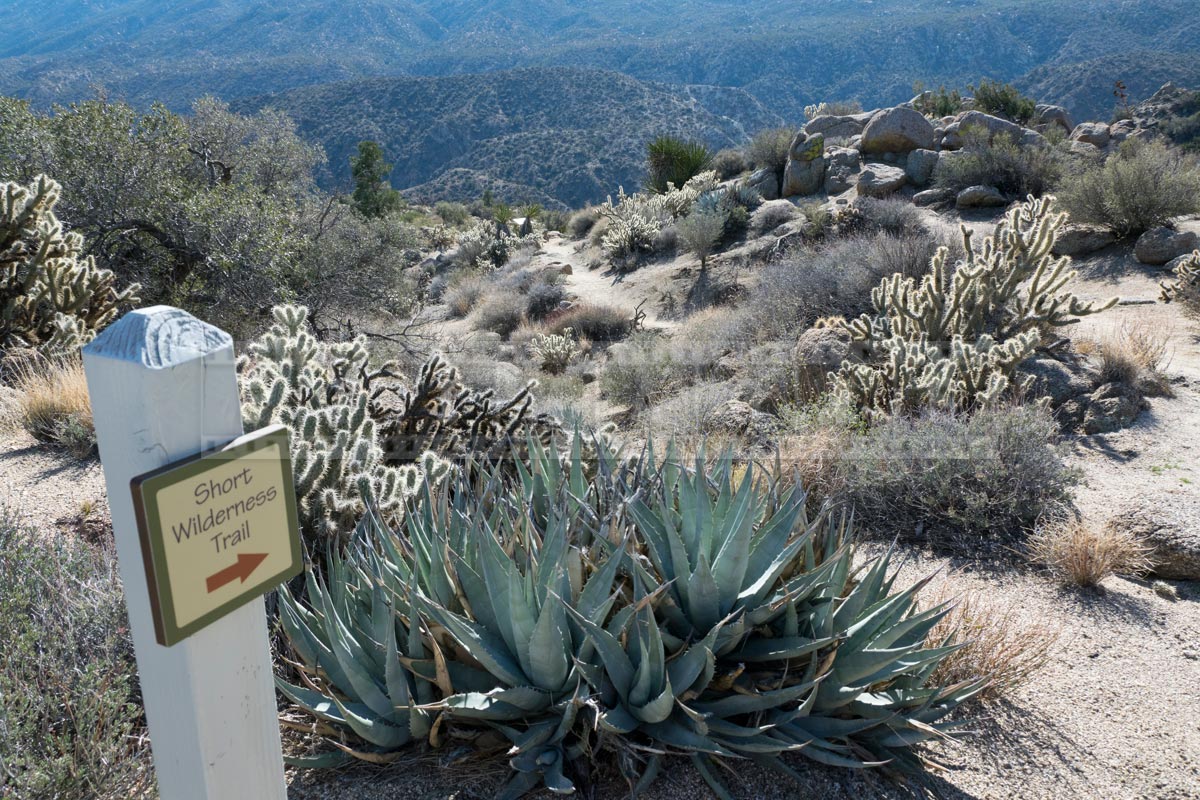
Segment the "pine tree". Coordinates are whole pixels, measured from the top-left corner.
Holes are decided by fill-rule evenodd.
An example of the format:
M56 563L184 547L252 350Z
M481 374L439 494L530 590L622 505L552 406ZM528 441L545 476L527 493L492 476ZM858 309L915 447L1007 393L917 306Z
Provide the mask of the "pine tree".
M386 179L393 169L393 165L385 161L382 148L377 142L366 140L358 143L358 154L350 158L352 176L355 186L352 197L355 206L365 217L372 218L384 216L403 207L403 200L398 191L392 188Z

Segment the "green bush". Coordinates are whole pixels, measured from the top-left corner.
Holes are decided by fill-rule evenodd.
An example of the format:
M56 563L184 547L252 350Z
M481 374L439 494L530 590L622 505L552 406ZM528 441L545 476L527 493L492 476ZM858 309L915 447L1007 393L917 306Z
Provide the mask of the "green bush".
M626 459L599 440L586 446L577 436L568 453L531 448L529 466L510 484L484 467L466 469L427 491L399 531L365 519L355 548L321 574L310 574L306 600L281 590L281 620L305 678L303 686L279 681L282 692L337 732L340 756L379 760L428 740L471 741L507 755L512 773L497 797L514 798L542 788L569 795L598 768L618 770L636 793L651 784L665 759L685 757L720 797L728 796L717 767L742 758L772 765L790 751L829 765L919 770L922 761L910 748L957 726L944 718L987 686L987 676L942 687L928 678L955 646L926 645L927 635L951 609L947 602L921 612L914 601L924 582L898 591L887 555L858 561L844 517L805 514L805 494L776 475L725 458L685 466L673 454Z
M685 250L699 257L702 269L706 268L708 258L715 249L724 235L730 215L719 210L701 210L697 209L678 223L676 227L679 242Z
M672 184L677 188L683 187L692 178L709 169L713 156L708 147L700 142L686 140L663 134L647 144L647 187L657 193L665 193L668 189L668 184Z
M1006 118L1021 124L1026 124L1032 119L1036 111L1036 101L1022 95L1013 85L984 79L978 86L970 86L974 99L974 108L985 113Z
M507 337L521 325L525 318L525 300L515 292L501 290L491 294L485 294L473 311L471 322L474 328L499 333L502 337Z
M915 109L926 116L936 119L943 117L956 115L962 111L964 106L962 95L957 89L948 91L944 85L935 90L931 90L926 94L919 84L916 89L920 97L914 105Z
M738 176L745 172L748 166L745 154L739 149L726 148L717 152L711 163L710 168L715 171L721 180L728 180Z
M1062 158L1058 151L1045 147L1020 147L1007 134L999 134L990 140L986 130L968 130L965 135L963 149L939 159L933 178L936 186L956 192L969 187L980 185L992 186L1010 198L1039 197L1057 183L1063 173Z
M760 131L752 138L746 149L746 155L752 169L771 169L781 181L787 163L790 146L799 129L792 127L781 127Z
M26 527L8 511L0 507L0 640L4 646L0 664L0 793L13 798L130 798L151 796L149 754L124 603L111 542L94 545L53 532L41 532Z
M1074 222L1104 225L1120 236L1135 236L1146 230L1166 223L1175 217L1200 211L1200 168L1195 157L1170 148L1159 142L1126 141L1116 154L1100 165L1084 165L1068 175L1057 190L1058 198Z
M464 204L454 202L440 201L434 205L434 212L446 225L453 226L460 226L466 223L470 216L468 209Z
M565 230L570 237L577 240L586 238L600 218L600 211L594 206L589 206L574 213L570 218Z
M677 392L690 381L686 366L678 361L659 335L646 332L633 335L615 357L611 357L600 379L600 386L605 396L613 403L638 410L651 407Z
M566 289L562 284L550 281L538 281L533 284L526 293L526 314L530 320L540 320L557 310L566 298Z
M894 418L873 426L864 434L850 437L837 462L844 495L864 527L879 535L911 537L958 545L972 557L998 553L1012 538L1029 530L1038 517L1067 503L1078 477L1064 462L1055 444L1059 423L1041 406L1027 405L980 411L970 416L931 412L912 418Z

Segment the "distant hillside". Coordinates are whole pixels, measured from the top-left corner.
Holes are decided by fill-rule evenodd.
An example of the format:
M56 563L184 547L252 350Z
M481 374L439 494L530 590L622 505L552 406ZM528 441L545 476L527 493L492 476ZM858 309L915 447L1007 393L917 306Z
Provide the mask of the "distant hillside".
M333 184L348 181L348 159L361 139L379 140L395 167L390 181L399 188L418 187L412 194L423 200L473 197L490 185L497 196L543 203L552 199L573 206L602 199L620 184L634 190L643 178L645 142L662 132L703 139L715 148L742 143L755 131L781 123L780 118L743 90L664 85L639 81L619 73L575 68L544 68L436 78L383 78L327 84L236 101L235 108L246 111L268 106L286 111L297 121L301 134L327 148Z
M986 77L1045 87L1041 99L1066 103L1081 117L1107 116L1112 107L1106 95L1115 79L1134 85L1162 83L1158 76L1200 57L1200 20L1194 0L869 0L827 0L802 4L784 0L693 0L653 3L642 0L337 0L56 0L50 3L10 2L0 32L0 92L25 96L42 105L87 96L96 83L140 105L160 99L178 110L205 92L234 98L353 78L395 75L447 75L538 66L578 66L619 71L642 80L742 88L782 116L798 120L805 104L827 99L858 99L867 107L906 99L914 81L960 86Z

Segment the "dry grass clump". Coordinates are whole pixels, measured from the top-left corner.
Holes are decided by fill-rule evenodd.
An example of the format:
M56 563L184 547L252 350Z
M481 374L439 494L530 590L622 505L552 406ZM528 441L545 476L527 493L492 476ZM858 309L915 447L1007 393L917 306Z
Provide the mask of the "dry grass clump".
M85 374L80 359L76 357L59 361L36 360L23 365L15 371L6 415L40 441L64 447L74 455L82 458L91 454L95 446L95 434Z
M457 318L465 317L480 301L487 287L487 282L483 275L476 273L463 273L445 289L444 297L450 316Z
M552 313L545 318L546 332L560 334L569 327L580 338L585 338L593 342L605 343L624 338L632 331L633 321L629 314L622 309L607 305L591 303L581 303L567 309Z
M935 670L934 679L942 685L974 680L982 676L990 676L988 687L978 696L983 701L996 700L1020 687L1046 665L1059 636L1059 629L1046 622L1022 619L1012 606L978 591L960 595L952 610L931 631L927 640L929 646L939 646L947 642L959 643L963 646L944 659ZM927 604L931 607L956 598L944 582Z
M484 297L479 301L472 314L471 324L477 329L494 332L506 338L516 330L525 319L525 299L517 293L505 289Z
M1028 542L1030 559L1047 566L1063 583L1084 587L1096 586L1109 575L1119 574L1138 575L1146 572L1152 567L1151 554L1153 550L1133 534L1111 525L1098 526L1076 518L1055 519L1038 528Z
M1098 379L1101 384L1115 382L1137 386L1147 393L1162 396L1170 396L1172 392L1165 370L1169 362L1168 343L1171 331L1153 327L1145 320L1134 322L1125 322L1118 331L1094 342L1085 342L1078 349L1085 354L1093 356L1098 362Z

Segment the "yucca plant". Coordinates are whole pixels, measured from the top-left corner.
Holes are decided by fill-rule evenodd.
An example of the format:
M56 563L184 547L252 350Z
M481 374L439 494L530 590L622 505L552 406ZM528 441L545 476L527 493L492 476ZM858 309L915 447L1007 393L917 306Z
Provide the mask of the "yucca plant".
M499 796L514 798L539 786L568 795L596 759L613 758L635 794L650 784L667 756L688 756L720 797L728 796L713 770L714 760L745 758L788 770L779 756L795 751L825 763L854 767L921 764L912 747L953 727L943 718L984 686L986 677L949 687L929 684L933 669L957 644L926 647L926 635L949 610L945 604L917 613L913 600L923 583L896 593L887 554L856 569L847 520L826 508L810 519L802 490L778 473L734 465L728 456L685 466L670 449L661 459L650 446L635 459L578 436L563 451L531 441L516 474L477 463L427 483L411 503L400 530L390 530L379 515L367 514L344 557L333 555L322 574L309 574L307 599L283 593L281 618L303 682L280 682L283 693L322 722L343 756L387 761L408 746L439 746L448 733L484 742L506 740L513 776Z

